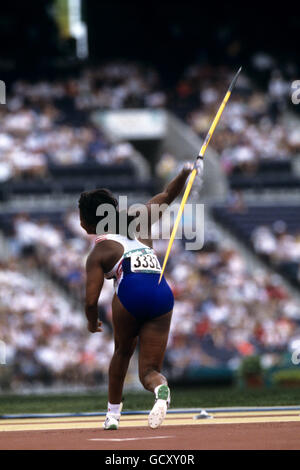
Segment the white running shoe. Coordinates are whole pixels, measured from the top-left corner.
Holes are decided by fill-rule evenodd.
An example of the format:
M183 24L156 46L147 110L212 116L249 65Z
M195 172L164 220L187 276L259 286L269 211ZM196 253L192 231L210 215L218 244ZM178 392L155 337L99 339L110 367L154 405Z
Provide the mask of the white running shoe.
M123 407L123 403L121 403L120 406L120 412L118 413L113 413L109 412L106 414L106 418L104 423L103 424L103 429L106 430L117 430L118 428L121 415L121 412Z
M117 430L119 425L120 415L121 414L112 414L110 413L106 415L105 423L104 421L103 426L104 430Z
M154 429L159 427L165 419L170 402L170 391L168 385L161 385L158 390L156 398L155 403L149 415L148 419L148 423L150 427Z

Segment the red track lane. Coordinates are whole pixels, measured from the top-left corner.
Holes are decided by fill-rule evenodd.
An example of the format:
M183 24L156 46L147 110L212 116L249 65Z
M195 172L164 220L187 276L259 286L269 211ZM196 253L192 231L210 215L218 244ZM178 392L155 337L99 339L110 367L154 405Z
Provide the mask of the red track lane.
M36 450L40 449L55 450L73 450L77 449L84 450L142 450L213 450L222 449L235 450L239 449L280 450L300 450L300 422L275 422L273 423L229 424L211 424L207 426L184 426L184 433L181 426L164 426L157 430L141 427L122 429L115 431L104 431L100 429L83 429L40 431L14 431L1 433L0 450L21 450L25 449ZM150 439L112 442L108 441L93 441L89 439L101 439L146 438ZM159 436L170 436L165 438L151 439Z

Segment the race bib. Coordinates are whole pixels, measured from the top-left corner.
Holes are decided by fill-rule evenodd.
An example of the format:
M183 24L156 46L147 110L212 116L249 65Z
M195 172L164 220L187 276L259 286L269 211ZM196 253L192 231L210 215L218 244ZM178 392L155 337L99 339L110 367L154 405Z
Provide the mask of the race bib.
M159 262L155 254L151 253L152 254L135 254L131 255L131 272L156 273L160 273L161 271L161 267Z

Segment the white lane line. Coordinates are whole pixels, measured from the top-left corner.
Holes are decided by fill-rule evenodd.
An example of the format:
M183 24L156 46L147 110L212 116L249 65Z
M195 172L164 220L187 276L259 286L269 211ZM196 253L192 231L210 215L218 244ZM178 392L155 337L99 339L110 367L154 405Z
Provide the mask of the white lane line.
M154 436L152 437L141 437L123 438L97 438L87 439L90 441L110 441L114 442L129 441L142 440L153 439L157 439L172 438L176 436Z

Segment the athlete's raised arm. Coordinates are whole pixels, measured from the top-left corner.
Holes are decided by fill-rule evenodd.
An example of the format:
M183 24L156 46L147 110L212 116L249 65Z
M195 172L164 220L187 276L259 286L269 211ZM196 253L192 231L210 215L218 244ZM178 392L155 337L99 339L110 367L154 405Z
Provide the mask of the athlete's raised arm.
M86 266L86 287L85 308L85 312L88 322L88 330L93 333L102 331L101 326L102 322L98 318L98 300L100 295L104 280L104 275L103 270L100 264L99 253L95 248L89 255L87 259Z
M163 191L152 198L147 202L147 205L151 211L151 205L154 204L162 205L163 204L171 204L181 192L184 187L186 181L193 168L193 164L187 162L183 167L178 175L169 182Z
M148 212L148 225L149 229L162 215L167 206L171 204L180 194L184 187L186 181L188 177L192 171L194 167L194 163L187 162L183 167L178 175L174 178L168 184L163 191L152 198L146 203L146 205ZM197 160L195 167L198 175L202 181L203 171L203 161ZM160 206L159 210L152 210L151 206Z

